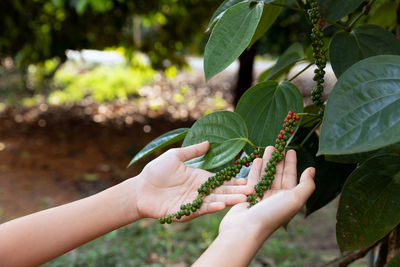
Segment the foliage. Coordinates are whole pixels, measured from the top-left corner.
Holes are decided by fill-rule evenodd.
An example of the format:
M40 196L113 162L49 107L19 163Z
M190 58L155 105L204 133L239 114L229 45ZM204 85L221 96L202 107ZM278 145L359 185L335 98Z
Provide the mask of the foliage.
M207 80L225 68L252 44L264 13L267 9L277 8L290 9L303 14L313 27L312 32L310 26L305 32L313 41L313 53L306 58L318 65L314 79L321 91L323 88L327 52L338 80L326 102L321 100L321 92L313 91L313 101L318 105L308 107L300 114L303 118L287 148L296 149L301 157L298 165L299 171L310 165L317 166L316 182L317 188L307 204L308 214L312 213L342 193L337 218L337 239L340 250L345 251L368 248L390 233L400 222L398 206L400 164L399 159L400 127L399 111L400 97L399 67L400 57L399 42L388 29L395 29L397 25L388 25L388 20L377 19L377 9L392 14L386 7L389 2L392 8L398 9L400 3L392 1L377 1L349 0L343 1L319 0L322 10L316 0L302 1L285 1L291 4L282 3L278 0L264 1L233 1L225 0L213 16L209 25L212 32L205 51L204 69ZM302 103L297 88L289 81L265 81L259 78L259 83L242 96L235 112L246 124L231 122L232 112L213 113L201 119L190 128L184 142L185 146L212 137L210 151L204 156L215 165L198 165L205 168L214 167L239 157L239 145L220 158L218 148L225 145L225 141L234 139L246 141L246 152L274 144L288 109L302 110ZM299 60L299 53L285 53L273 69L281 71ZM357 165L340 164L329 161L349 162ZM330 47L324 46L324 41L330 41ZM270 25L266 24L264 31L269 29ZM368 21L374 21L375 25L370 25ZM273 75L276 80L281 75ZM191 139L192 135L200 138ZM211 118L218 117L214 122Z
M49 104L56 105L67 103L76 103L85 97L90 96L97 102L105 102L117 99L126 100L131 95L135 94L143 85L152 81L153 80L154 72L152 68L148 67L139 68L119 66L98 66L83 74L76 73L66 70L61 70L56 73L53 83L60 90L55 90L50 93L47 100Z
M196 0L189 0L179 1L171 0L153 1L150 5L148 1L106 0L42 0L36 1L22 0L0 1L0 58L12 57L20 68L26 69L29 64L34 64L55 57L65 61L65 50L97 49L101 50L110 46L122 46L127 48L128 54L135 50L141 50L148 53L151 61L155 67L168 67L169 62L182 63L181 54L184 49L198 52L197 48L204 40L202 33L209 17L209 10L217 7L218 3L211 0L202 1ZM196 18L196 24L192 23L192 16Z

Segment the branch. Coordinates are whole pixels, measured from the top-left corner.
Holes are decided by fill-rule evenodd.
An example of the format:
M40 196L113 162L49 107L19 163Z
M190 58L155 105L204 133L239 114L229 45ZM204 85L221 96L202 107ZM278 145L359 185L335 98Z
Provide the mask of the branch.
M368 15L371 7L373 5L376 0L372 0L370 1L364 6L362 11L354 20L348 27L348 31L351 31L352 28L361 17L365 15Z
M291 78L288 80L291 81L298 77L299 76L305 71L309 68L315 63L312 62L310 63L304 68L299 72Z
M333 260L324 265L320 266L323 267L343 267L347 266L351 263L359 259L364 257L371 249L375 247L376 243L372 246L358 251L353 252L349 252L345 253L340 257Z

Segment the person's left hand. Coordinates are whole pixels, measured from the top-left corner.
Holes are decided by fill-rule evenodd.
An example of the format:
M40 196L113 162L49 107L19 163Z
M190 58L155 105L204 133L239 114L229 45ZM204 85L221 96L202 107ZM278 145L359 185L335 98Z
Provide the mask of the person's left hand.
M206 142L187 147L171 149L166 152L146 165L141 174L136 178L137 202L137 211L141 217L159 218L175 212L179 211L181 205L191 202L197 197L197 190L213 173L204 170L191 168L185 165L184 162L193 158L198 157L206 153L209 148L209 143ZM247 201L247 195L252 193L253 189L250 185L247 185L247 179L234 179L224 182L223 185L213 190L210 195L204 198L200 209L188 216L184 216L178 221L186 221L205 214L216 212L222 210L226 207Z

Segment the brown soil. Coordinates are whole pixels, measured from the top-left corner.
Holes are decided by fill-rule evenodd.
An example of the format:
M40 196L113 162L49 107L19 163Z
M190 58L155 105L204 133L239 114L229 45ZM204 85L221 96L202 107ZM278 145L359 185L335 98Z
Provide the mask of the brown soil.
M100 124L86 119L76 118L76 114L70 114L64 110L53 109L41 115L36 121L17 123L14 119L16 115L15 111L4 112L0 118L0 222L53 206L62 204L92 194L139 173L141 169L150 158L137 163L134 167L127 169L126 167L133 155L147 143L163 133L175 128L190 126L191 122L172 122L163 118L149 120L144 123L134 123L128 126L121 127L111 124ZM37 124L41 120L41 127ZM46 124L43 128L43 120Z

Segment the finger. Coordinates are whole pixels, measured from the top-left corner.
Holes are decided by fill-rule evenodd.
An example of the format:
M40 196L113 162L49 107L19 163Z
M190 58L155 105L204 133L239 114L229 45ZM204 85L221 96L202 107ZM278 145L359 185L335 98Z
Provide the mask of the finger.
M206 197L204 200L205 203L220 202L222 202L226 204L227 205L234 205L243 202L247 201L247 199L246 195L242 194L215 194L213 193Z
M247 195L252 194L252 190L253 191L249 185L230 186L226 186L224 185L220 187L219 187L213 191L213 193L218 194L243 194Z
M247 180L248 178L248 187L251 188L251 193L255 192L254 191L254 187L258 182L260 178L262 169L262 166L263 160L256 158L253 162Z
M272 146L268 146L265 150L263 157L263 165L265 166L268 162L271 156L273 151L275 151L275 148Z
M206 141L204 142L186 147L175 149L176 152L178 157L181 161L185 161L201 156L207 152L209 148L209 144L210 145L208 141Z
M290 189L296 186L297 184L297 163L296 152L293 150L289 150L286 154L283 173L282 182L282 188L285 189Z
M285 161L283 160L276 165L276 170L275 177L271 186L271 189L275 190L279 190L282 189L282 181L283 175L284 163Z
M308 199L315 189L315 184L314 180L315 172L315 168L310 167L312 168L308 168L302 173L299 184L293 189L298 199L302 201L303 204Z
M247 179L241 178L234 178L228 181L225 181L223 185L229 186L240 185L246 185L247 183Z

